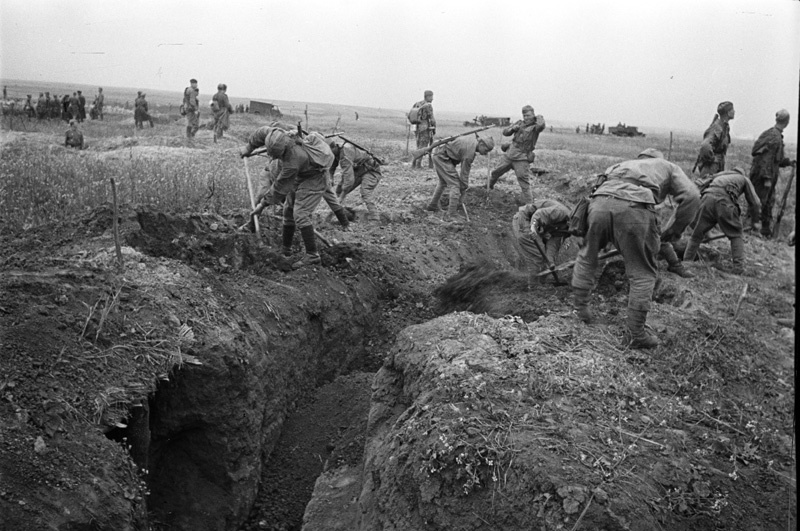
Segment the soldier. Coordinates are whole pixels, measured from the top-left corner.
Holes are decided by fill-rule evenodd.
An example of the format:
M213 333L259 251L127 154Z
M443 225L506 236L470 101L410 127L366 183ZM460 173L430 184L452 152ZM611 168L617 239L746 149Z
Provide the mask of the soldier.
M743 169L736 168L731 171L722 171L710 177L711 181L707 188L703 191L697 223L691 235L684 254L684 261L688 263L695 259L700 244L707 232L717 225L730 241L731 255L733 266L731 271L735 274L739 275L743 274L744 248L742 237L743 229L740 217L739 196L744 194L750 209L751 219L758 219L761 204L751 181L746 177Z
M438 184L426 210L436 212L441 211L440 200L445 188L449 187L449 202L445 220L454 221L464 198L469 185L469 176L472 164L477 152L485 156L494 148L494 140L489 136L484 137L476 135L458 137L450 142L435 149L432 157L438 180ZM461 165L460 174L456 172L456 167L459 163Z
M45 101L43 109L44 117L49 119L50 117L50 113L52 105L52 101L49 92L45 92Z
M77 92L78 96L78 102L79 122L83 122L86 117L86 98L82 95L82 91L78 90Z
M647 150L637 159L616 164L605 171L606 178L592 194L588 210L588 230L577 256L572 279L574 306L578 318L587 323L593 321L588 306L591 291L594 286L599 251L612 242L623 256L626 272L630 285L627 320L632 348L651 348L660 344L659 340L644 329L657 277L656 255L663 240L668 241L680 234L694 216L699 200L699 192L683 171L676 165L665 160L659 151ZM670 195L678 204L662 235L655 206L665 200Z
M23 110L27 115L29 119L33 118L36 114L35 104L32 101L32 95L27 95L25 103L23 107Z
M81 150L85 148L85 144L83 134L78 128L78 120L72 119L69 124L69 128L66 133L65 138L65 147L75 148Z
M69 107L70 103L70 98L68 94L65 94L61 100L61 119L68 123L71 118Z
M371 155L347 142L339 144L332 137L327 141L335 158L329 172L332 176L335 172L337 166L341 165L341 181L336 189L337 200L342 206L347 195L360 186L362 199L367 209L368 215L368 221L377 222L381 220L375 201L375 191L381 179L380 163Z
M538 273L547 269L547 262L555 266L558 253L565 238L570 236L567 231L571 210L558 201L547 199L540 199L519 208L512 221L512 231L520 248L522 257L527 267L529 278L529 286ZM546 283L548 277L539 277L542 284ZM545 256L541 255L544 249Z
M212 96L212 108L214 115L214 142L216 143L218 139L223 137L223 132L229 128L229 116L233 109L226 94L227 84L219 84L217 93Z
M281 160L281 170L271 187L270 194L276 204L283 203L283 252L285 256L291 256L291 246L296 226L300 229L306 252L304 257L292 264L293 270L309 265L322 263L317 248L312 215L321 200L327 185L328 172L334 156L321 136L313 148L306 144L302 140L293 138L285 131L277 127L267 126L258 129L250 137L248 143L239 153L242 158L249 156L258 147L265 146L267 154L274 159Z
M725 169L725 157L731 141L729 121L735 117L735 111L732 102L726 101L718 104L717 113L709 127L705 130L695 166L699 171L700 178L696 181L701 190L706 184L703 178L717 173Z
M424 92L424 99L414 104L413 108L418 109L418 120L415 131L417 149L421 149L431 145L436 131L436 123L432 109L433 93L430 89ZM421 169L421 158L412 161L412 169L417 168ZM432 160L429 156L429 169L432 165Z
M71 119L78 121L79 119L79 102L78 97L76 92L74 92L70 98L69 103L69 111Z
M187 122L186 133L187 138L191 138L195 136L199 128L199 122L200 112L198 99L199 95L198 83L196 79L190 79L190 86L185 88L183 102Z
M152 129L155 126L151 116L149 114L149 108L148 103L146 100L146 95L144 92L140 92L135 102L135 109L134 114L136 126L140 129L143 129L143 125L144 121L148 121Z
M95 100L95 107L100 120L103 121L104 119L104 99L103 88L99 86L98 90L98 94Z
M504 144L504 152L500 163L491 173L489 188L493 189L500 177L513 168L522 192L521 204L532 202L531 182L532 176L529 166L535 159L534 149L539 135L545 128L545 121L542 115L535 115L534 110L529 104L522 108L523 119L504 129L502 133L505 136L513 136L511 144Z
M43 91L42 93L41 91L36 105L36 112L38 120L43 120L46 115L46 102Z
M761 224L760 233L766 237L772 236L772 213L775 196L775 191L781 167L794 166L797 161L792 161L784 155L783 131L789 122L790 116L788 110L782 109L777 112L775 125L762 133L756 141L751 152L753 159L749 177L762 205L760 218ZM754 225L760 220L753 218L751 223Z

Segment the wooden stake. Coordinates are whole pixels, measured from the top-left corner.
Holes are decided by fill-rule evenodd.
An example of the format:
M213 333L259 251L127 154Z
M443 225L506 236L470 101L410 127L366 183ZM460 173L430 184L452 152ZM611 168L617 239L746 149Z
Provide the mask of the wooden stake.
M123 271L123 257L121 251L120 239L118 221L118 206L115 181L113 177L110 180L112 190L113 208L113 230L117 261L117 267L119 271Z
M668 162L670 159L671 161L671 155L673 143L673 133L671 130L670 134L670 138L669 149L667 157Z

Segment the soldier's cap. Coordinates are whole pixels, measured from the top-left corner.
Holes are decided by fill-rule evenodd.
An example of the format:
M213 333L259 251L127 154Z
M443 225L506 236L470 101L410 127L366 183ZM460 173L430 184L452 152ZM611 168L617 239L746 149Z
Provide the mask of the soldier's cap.
M77 91L78 94L82 94L82 91L80 90Z
M523 105L522 112L524 113L527 111L534 113L534 110L532 106L530 105L525 105L524 107Z
M196 79L192 78L191 80L190 78L190 83L197 83L198 81Z
M217 87L218 90L224 90L226 88L225 84L220 83Z
M429 90L425 90L424 92L424 96L433 96L433 91Z
M78 124L76 123L78 122L74 119L71 119L69 122L70 127L72 125Z
M486 147L488 151L492 151L494 147L495 143L493 138L489 136L478 136L478 141L479 143L483 143Z
M653 148L648 148L639 153L638 158L658 158L663 159L665 158L663 152L660 151Z
M776 121L782 123L788 123L790 119L790 114L787 109L782 109L776 112Z
M727 115L729 111L733 109L734 107L732 102L728 101L724 101L719 104L717 108L717 112L720 116Z

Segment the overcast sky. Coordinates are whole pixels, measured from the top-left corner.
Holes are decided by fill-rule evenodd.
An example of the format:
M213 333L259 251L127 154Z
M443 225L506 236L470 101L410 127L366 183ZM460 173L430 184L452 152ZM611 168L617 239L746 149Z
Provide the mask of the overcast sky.
M789 0L576 0L530 1L284 0L127 0L1 0L0 5L0 78L182 91L192 76L198 79L202 94L210 96L219 82L227 83L229 96L405 109L421 98L425 88L435 91L434 109L517 117L523 104L530 104L550 121L639 125L702 131L712 119L718 102L732 100L737 112L731 128L734 136L754 137L773 124L775 111L787 107L793 119L785 139L796 143L800 78L800 2Z

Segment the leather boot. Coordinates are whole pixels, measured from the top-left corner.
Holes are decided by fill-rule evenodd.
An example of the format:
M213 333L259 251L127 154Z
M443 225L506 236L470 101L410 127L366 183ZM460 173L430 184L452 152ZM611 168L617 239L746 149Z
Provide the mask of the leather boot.
M739 275L744 274L744 246L742 238L733 238L730 240L731 252L733 264L732 273Z
M495 171L494 170L491 172L491 176L489 182L488 187L490 190L494 188L499 179L499 175L496 175Z
M305 247L305 255L299 260L292 264L292 269L298 269L308 265L318 264L321 263L321 258L317 251L316 242L316 238L313 226L308 226L300 228L300 230Z
M283 253L285 257L291 255L291 251L294 233L295 233L295 225L283 225L282 230L282 241ZM288 255L286 252L288 249Z
M659 339L648 332L645 328L646 319L648 311L629 309L627 317L627 324L630 332L631 338L630 348L641 349L647 349L656 347L660 345Z
M573 286L573 308L576 315L581 321L587 324L591 324L594 319L588 307L591 292L589 289L575 288Z
M342 230L348 230L350 223L347 217L347 214L344 208L341 209L334 212L334 213L342 228Z

